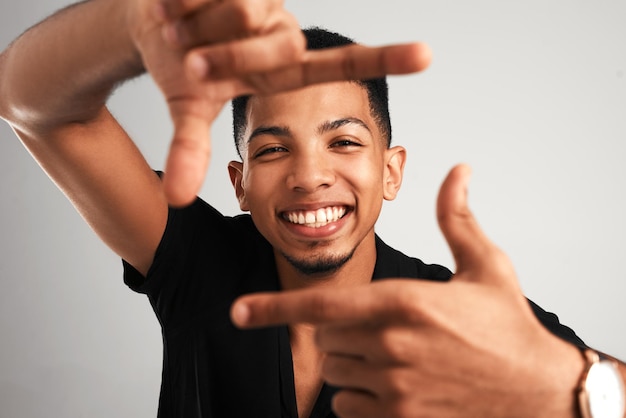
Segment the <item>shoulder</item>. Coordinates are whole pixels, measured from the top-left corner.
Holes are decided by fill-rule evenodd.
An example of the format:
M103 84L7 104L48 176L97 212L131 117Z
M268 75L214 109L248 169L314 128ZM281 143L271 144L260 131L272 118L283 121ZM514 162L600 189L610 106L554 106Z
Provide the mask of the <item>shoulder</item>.
M205 238L210 240L224 243L231 240L242 241L242 238L249 238L260 235L254 224L249 214L242 214L234 216L227 216L201 198L197 198L194 202L187 207L179 208L169 208L168 221L168 227L166 230L166 234L172 230L181 231L185 231L190 234Z
M209 275L222 276L227 273L232 277L239 271L249 265L258 265L266 258L272 256L271 248L256 228L250 215L226 216L201 198L197 198L192 204L181 208L169 208L166 228L156 251L151 267L145 277L124 262L124 281L134 290L143 293L158 291L164 284L177 285L189 280L193 281L192 276L197 275L203 277Z

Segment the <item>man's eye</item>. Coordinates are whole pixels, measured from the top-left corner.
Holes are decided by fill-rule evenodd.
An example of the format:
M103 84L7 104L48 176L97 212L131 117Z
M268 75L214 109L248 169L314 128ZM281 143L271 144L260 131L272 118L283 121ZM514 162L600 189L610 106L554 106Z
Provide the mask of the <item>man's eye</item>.
M358 143L348 139L343 139L336 141L331 144L331 147L345 147L356 146L360 146L362 145Z
M279 146L274 146L266 148L265 148L256 153L255 158L276 153L283 152L287 152L287 149L283 147Z

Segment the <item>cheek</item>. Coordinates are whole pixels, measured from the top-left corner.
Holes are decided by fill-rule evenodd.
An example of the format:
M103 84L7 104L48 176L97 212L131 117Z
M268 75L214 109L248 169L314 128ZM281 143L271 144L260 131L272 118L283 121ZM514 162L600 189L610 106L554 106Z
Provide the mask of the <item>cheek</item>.
M248 203L252 208L265 204L277 189L277 187L275 175L272 175L272 170L254 170L245 174L242 186L246 195Z
M366 194L378 194L382 193L383 175L383 166L377 161L364 160L360 161L356 161L352 164L344 164L343 176L357 189Z

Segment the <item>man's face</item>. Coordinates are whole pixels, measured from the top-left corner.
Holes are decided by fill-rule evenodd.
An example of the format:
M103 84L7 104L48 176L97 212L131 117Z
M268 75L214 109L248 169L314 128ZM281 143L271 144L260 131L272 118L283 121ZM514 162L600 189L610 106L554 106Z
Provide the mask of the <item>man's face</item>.
M399 147L388 149L371 114L367 94L364 88L354 83L340 82L309 87L302 90L264 97L254 97L249 100L247 111L248 124L241 147L243 163L231 163L230 172L242 210L249 210L256 226L273 247L277 257L283 257L302 273L321 273L334 271L341 267L362 244L374 245L374 225L380 212L383 199L393 199L400 185L405 151Z

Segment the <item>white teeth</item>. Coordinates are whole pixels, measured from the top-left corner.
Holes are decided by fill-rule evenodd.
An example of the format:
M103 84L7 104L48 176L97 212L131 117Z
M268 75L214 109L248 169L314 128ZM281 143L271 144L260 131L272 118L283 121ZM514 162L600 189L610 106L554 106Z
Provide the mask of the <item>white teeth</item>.
M326 211L323 209L318 209L318 210L316 213L316 223L326 223L327 221Z
M336 207L321 208L315 211L299 211L289 212L284 215L285 219L292 223L303 225L314 228L318 228L326 225L329 223L335 222L345 215L346 211L346 207Z

